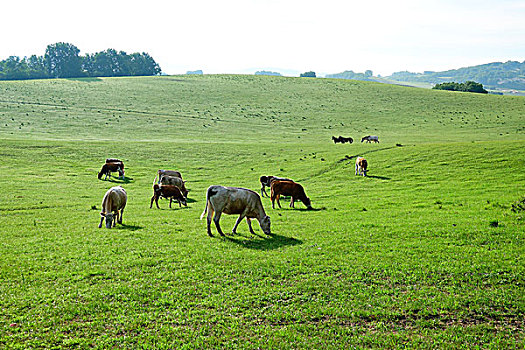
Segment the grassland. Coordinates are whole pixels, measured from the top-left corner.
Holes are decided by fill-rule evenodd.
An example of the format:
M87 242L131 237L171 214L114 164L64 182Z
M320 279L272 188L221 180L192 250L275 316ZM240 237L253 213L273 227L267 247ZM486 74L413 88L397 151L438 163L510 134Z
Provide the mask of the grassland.
M511 206L525 199L525 98L455 93L353 81L252 76L179 76L172 77L0 82L0 348L334 348L521 348L525 345L524 212ZM250 234L244 221L235 236L209 238L199 217L205 205L205 189L212 184L242 186L257 190L259 175L284 175L302 183L316 210L308 211L298 202L295 209L273 210L267 197L262 201L272 220L272 236L265 236L255 223L256 236ZM190 190L188 207L169 209L165 200L160 209L149 209L152 179L159 168L181 170ZM118 183L126 188L129 198L123 225L112 230L98 229L100 203L105 190ZM95 176L106 157L119 157L127 163L125 180L98 181ZM368 134L380 135L381 144L333 145L331 135L359 137ZM370 163L369 178L354 176L353 163L355 155L364 155ZM237 218L223 215L222 228L228 232Z

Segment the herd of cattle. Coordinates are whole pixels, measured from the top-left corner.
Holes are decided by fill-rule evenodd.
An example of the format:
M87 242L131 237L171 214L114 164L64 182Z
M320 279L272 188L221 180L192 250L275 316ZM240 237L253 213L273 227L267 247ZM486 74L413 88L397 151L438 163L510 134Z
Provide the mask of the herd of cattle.
M251 219L257 219L261 228L265 234L271 234L270 225L270 217L266 214L259 194L251 189L213 185L206 190L206 205L202 214L201 219L207 214L207 234L212 237L211 224L212 219L219 234L224 236L219 221L222 213L239 216L232 230L234 235L240 222L245 218L251 233L254 234L251 224ZM294 201L301 201L308 209L312 209L311 201L306 195L304 187L291 179L273 176L261 176L259 180L261 184L261 196L270 197L273 209L275 209L275 201L281 209L280 196L287 196L292 197L289 206L294 208ZM159 169L153 183L153 195L150 202L151 209L154 201L159 209L158 198L170 199L169 206L171 208L173 199L179 203L179 207L186 206L188 193L180 171L164 170ZM127 194L124 188L120 186L116 186L109 189L103 197L99 229L106 219L106 228L114 227L117 222L122 225L122 215L127 203ZM98 174L98 180L105 176L111 178L111 172L119 172L119 178L124 178L124 164L120 159L108 158ZM355 175L367 175L368 162L362 157L357 157L355 165ZM266 193L265 187L270 187L270 196Z

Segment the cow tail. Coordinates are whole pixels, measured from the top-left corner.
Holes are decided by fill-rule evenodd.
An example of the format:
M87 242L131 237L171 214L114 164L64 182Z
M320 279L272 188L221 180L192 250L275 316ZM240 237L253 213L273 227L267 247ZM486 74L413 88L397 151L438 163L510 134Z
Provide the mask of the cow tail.
M208 210L209 196L209 189L206 194L206 203L205 208L203 212L200 217L200 220L202 220L205 215L206 214Z

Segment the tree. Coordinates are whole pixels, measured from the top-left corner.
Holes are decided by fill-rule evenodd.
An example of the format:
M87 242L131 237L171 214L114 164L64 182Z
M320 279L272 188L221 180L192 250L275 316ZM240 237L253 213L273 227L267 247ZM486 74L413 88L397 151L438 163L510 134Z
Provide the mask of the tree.
M300 77L310 77L314 78L316 77L316 73L312 71L310 71L300 74Z
M60 43L52 44L47 46L45 56L44 55L45 66L50 77L61 78L78 77L82 76L82 60L79 54L80 50L72 44L59 42Z

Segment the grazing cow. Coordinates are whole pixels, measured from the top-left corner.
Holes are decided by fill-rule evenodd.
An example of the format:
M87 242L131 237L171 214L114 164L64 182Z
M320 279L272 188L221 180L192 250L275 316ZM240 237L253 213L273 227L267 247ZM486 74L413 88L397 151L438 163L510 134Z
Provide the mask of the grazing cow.
M153 201L155 201L157 208L161 209L158 204L158 198L169 198L170 200L169 206L171 209L173 199L176 199L179 203L179 207L181 207L181 202L184 206L188 206L186 200L182 194L181 190L177 186L173 185L167 185L161 184L163 185L154 184L153 189L154 192L150 204L150 210L152 207Z
M367 176L367 171L368 164L366 159L362 157L358 157L356 158L355 169L355 175L360 175Z
M276 209L275 208L274 203L276 199L280 209L281 207L279 199L281 195L287 196L291 196L290 207L294 208L294 201L299 200L303 202L306 205L307 209L312 209L311 203L310 199L306 195L304 189L301 185L292 181L282 181L276 180L271 183L271 194L272 208Z
M119 174L119 178L124 178L124 164L121 162L108 162L110 163L105 163L98 174L98 179L101 179L104 174L105 176L104 180L106 180L108 176L111 178L111 172L118 172Z
M379 141L378 136L372 136L368 135L368 136L363 137L361 141L361 142L366 141L368 143L373 142L371 141L378 143L379 143Z
M116 186L109 189L104 196L102 203L101 219L98 227L101 228L103 222L105 218L106 222L106 228L115 227L117 220L119 224L122 224L123 211L126 205L127 201L127 195L125 190L120 186Z
M187 198L188 192L190 192L186 189L185 184L186 181L184 181L179 177L166 175L162 175L160 179L159 183L163 185L174 185L178 187L181 191L184 197Z
M163 175L173 176L178 177L182 179L182 176L180 172L179 171L167 170L158 170L157 174L154 180L154 183L158 183L160 184L160 180ZM157 181L158 178L158 182Z
M333 139L334 143L353 143L353 138L349 137L344 137L340 136L336 138L335 136L332 136L332 141Z
M261 195L264 197L265 194L267 198L268 197L269 197L266 191L265 192L265 187L270 187L272 181L278 180L285 181L294 181L290 179L273 176L262 176L260 177L261 189Z
M232 234L235 234L238 226L245 216L249 229L252 234L256 233L252 230L251 221L252 217L257 219L261 228L265 234L271 235L270 222L270 217L266 215L260 196L255 192L249 189L232 187L226 187L217 185L213 185L208 188L206 196L206 206L200 218L202 219L207 211L207 232L209 236L213 237L211 230L211 220L214 213L213 220L219 234L225 236L219 224L220 218L222 213L229 214L240 214L232 230Z

